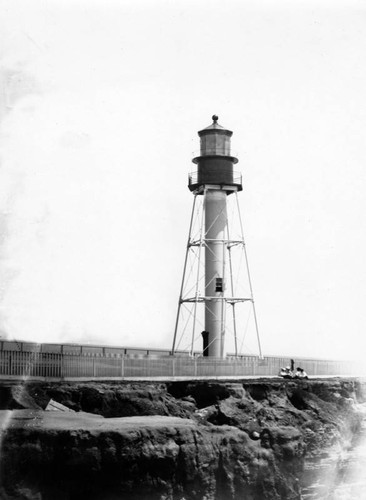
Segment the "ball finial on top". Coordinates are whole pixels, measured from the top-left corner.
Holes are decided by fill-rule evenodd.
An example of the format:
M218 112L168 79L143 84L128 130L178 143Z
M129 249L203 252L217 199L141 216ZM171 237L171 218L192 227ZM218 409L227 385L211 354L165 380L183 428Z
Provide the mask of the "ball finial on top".
M213 122L216 123L217 123L218 119L218 116L217 115L213 115L212 118Z

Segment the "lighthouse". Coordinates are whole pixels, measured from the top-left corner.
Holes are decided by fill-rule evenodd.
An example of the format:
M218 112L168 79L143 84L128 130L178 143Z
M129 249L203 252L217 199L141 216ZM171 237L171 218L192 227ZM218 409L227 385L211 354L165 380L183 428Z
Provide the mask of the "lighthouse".
M197 169L189 174L188 186L194 197L181 288L179 297L172 352L175 353L177 341L181 339L178 333L183 305L191 307L190 316L192 326L190 344L190 349L192 356L196 350L197 338L201 337L202 352L205 357L225 358L225 344L227 309L229 305L232 309L233 329L236 355L237 351L238 325L236 319L235 306L239 303L249 302L252 306L260 356L261 354L256 313L240 214L238 202L236 206L238 211L241 236L231 240L227 203L230 195L237 197L238 192L242 191L242 175L233 169L238 162L231 149L231 139L233 132L218 123L218 116L212 115L212 124L198 132L200 140L200 151L192 160ZM234 289L235 273L231 256L231 251L234 246L239 246L244 250L247 274L246 278L249 288L249 296L236 296ZM187 288L188 270L192 252L196 263L196 270L194 274L194 285ZM204 310L200 318L198 308L203 305ZM198 232L193 229L195 220L198 225Z

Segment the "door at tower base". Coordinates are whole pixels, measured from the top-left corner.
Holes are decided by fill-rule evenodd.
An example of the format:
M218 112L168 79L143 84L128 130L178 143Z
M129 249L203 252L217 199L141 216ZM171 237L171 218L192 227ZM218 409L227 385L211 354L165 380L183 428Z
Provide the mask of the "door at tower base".
M206 357L208 356L208 352L209 336L209 332L205 331L202 331L201 333L203 342L203 346L202 353L203 351L203 356Z
M205 329L208 333L208 356L217 357L223 357L224 351L225 317L226 305L224 298L225 280L225 260L227 220L227 195L225 191L213 189L207 189L205 195L205 237L206 241L205 250Z

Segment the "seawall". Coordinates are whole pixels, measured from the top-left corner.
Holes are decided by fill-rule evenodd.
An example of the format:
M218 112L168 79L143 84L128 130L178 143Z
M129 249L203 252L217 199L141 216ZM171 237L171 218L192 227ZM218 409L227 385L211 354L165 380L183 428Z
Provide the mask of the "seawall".
M226 500L301 499L300 480L306 460L332 448L348 446L363 420L364 382L353 378L304 380L262 379L153 382L23 382L2 381L0 385L1 432L0 445L0 498L6 500L50 500L65 499L115 500L119 499L180 500ZM72 412L44 411L50 399L68 407Z

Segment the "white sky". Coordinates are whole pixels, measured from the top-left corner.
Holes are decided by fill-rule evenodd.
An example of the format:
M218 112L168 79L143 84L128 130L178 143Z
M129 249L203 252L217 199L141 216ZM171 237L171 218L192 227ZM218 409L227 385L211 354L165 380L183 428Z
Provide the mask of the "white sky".
M4 337L52 342L65 341L171 347L192 199L186 185L193 151L199 148L197 131L209 125L213 112L219 115L221 124L234 131L232 142L246 183L240 197L263 353L342 358L361 355L365 346L366 250L366 136L366 5L364 1L313 2L181 0L169 1L44 0L0 2L0 140L1 277L0 328Z

